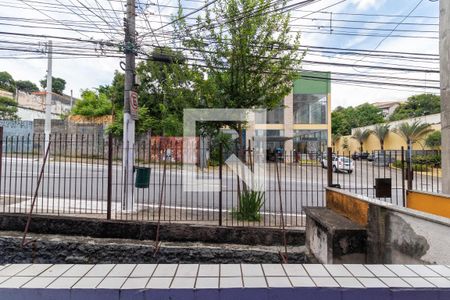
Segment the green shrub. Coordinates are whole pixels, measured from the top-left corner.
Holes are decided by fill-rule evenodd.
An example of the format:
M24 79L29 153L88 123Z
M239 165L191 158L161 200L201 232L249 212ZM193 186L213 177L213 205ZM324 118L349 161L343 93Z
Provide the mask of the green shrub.
M414 163L413 161L412 170L418 172L427 172L431 171L431 166L428 164L422 164ZM401 169L402 165L402 164L401 160L396 160L393 164L394 167L399 168ZM406 171L407 165L406 161L404 164L405 171Z
M241 195L238 210L233 212L233 213L238 220L245 221L260 221L261 216L259 211L263 205L264 201L264 193L259 191L244 191Z
M436 167L440 167L441 163L441 155L439 154L434 154L432 155L416 155L412 157L412 160L413 164L420 164Z

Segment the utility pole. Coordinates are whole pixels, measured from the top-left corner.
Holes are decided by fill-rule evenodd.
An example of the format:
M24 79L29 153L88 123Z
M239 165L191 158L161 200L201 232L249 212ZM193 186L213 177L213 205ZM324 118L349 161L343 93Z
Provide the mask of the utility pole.
M73 90L71 90L70 93L71 93L70 98L70 109L74 108L73 107Z
M52 97L52 41L49 39L47 47L48 56L47 79L46 95L45 116L45 121L44 130L45 140L44 145L45 145L43 153L45 154L47 148L50 141L51 127L51 119Z
M125 69L124 103L123 146L123 156L122 160L123 172L123 199L122 208L125 210L133 210L133 171L134 157L135 135L135 125L136 113L133 109L131 102L135 84L135 60L136 42L135 19L135 0L127 0L127 10L125 22L125 45L124 47L126 56Z
M450 195L450 1L446 0L440 0L440 73L441 95L441 131L442 141L441 148L442 154L441 158L442 176L442 193Z

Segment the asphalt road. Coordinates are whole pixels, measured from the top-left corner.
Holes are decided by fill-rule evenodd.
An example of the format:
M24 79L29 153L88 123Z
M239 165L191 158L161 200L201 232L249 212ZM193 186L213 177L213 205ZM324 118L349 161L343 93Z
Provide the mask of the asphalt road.
M46 165L42 182L39 189L38 203L40 207L55 211L65 211L72 208L76 211L102 212L106 209L107 191L107 166L102 163L63 162L50 160ZM279 185L274 164L269 164L267 171L267 182L264 205L262 211L268 213L280 213L280 204L287 214L299 214L304 206L324 206L324 188L327 183L327 170L314 165L283 164L279 170L281 180ZM42 160L4 158L2 164L2 176L0 180L0 195L3 195L2 200L3 209L18 199L29 201L35 192ZM333 182L340 184L341 188L369 196L374 196L374 178L392 178L393 197L384 200L398 204L402 204L402 187L401 172L390 168L378 167L367 161L356 161L353 174L334 173ZM167 208L181 207L191 209L193 213L218 211L219 205L219 192L183 192L182 166L167 167L163 196L163 206ZM151 166L150 187L143 189L134 189L135 201L144 207L155 208L159 203L163 178L163 164L155 164ZM222 183L222 197L223 209L231 210L237 206L237 177L230 169L224 168ZM413 183L413 187L423 190L436 191L441 190L438 176L429 176L419 173ZM122 170L120 165L113 165L112 201L119 207L122 200ZM188 174L192 177L196 176L200 178L219 178L218 168ZM15 209L27 206L25 201L13 205Z

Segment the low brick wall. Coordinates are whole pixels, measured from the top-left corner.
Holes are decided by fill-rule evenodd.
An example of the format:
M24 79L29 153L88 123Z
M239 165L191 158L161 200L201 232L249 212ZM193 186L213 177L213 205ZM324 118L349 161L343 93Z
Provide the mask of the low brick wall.
M424 212L448 218L450 218L450 197L449 195L430 193L418 191L407 191L407 207L413 209Z
M53 234L83 236L87 236L99 238L118 238L142 240L155 240L157 224L153 222L145 222L106 220L82 218L75 218L56 216L45 216L37 215L32 217L30 232L44 234ZM274 228L254 227L227 227L181 224L174 224L162 223L160 229L160 240L165 241L194 242L217 243L226 243L250 245L265 245L270 246L283 244L283 234L281 229ZM23 214L0 214L0 230L9 231L23 231L25 227L27 216ZM286 229L286 236L287 244L294 246L301 246L305 244L305 234L304 230Z

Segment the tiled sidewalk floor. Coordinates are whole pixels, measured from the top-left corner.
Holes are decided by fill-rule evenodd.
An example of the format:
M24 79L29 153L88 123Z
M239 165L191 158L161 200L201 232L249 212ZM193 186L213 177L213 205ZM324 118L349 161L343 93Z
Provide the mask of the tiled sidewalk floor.
M271 299L270 294L277 293L292 293L293 297L301 291L308 291L313 295L315 291L322 291L315 299L359 299L346 296L365 294L369 300L376 295L376 300L385 298L379 293L386 293L387 299L396 299L393 292L416 293L404 299L450 299L450 266L439 265L361 265L278 264L122 264L74 265L28 264L13 264L9 265L0 265L0 299L23 299L25 294L34 299L50 299L38 297L47 294L60 299L80 299L87 300L91 296L95 299L150 299L151 292L158 299L169 299L168 293L174 299L203 299L198 292L209 291L208 299L223 299L224 291L229 290L234 300L245 294L245 299ZM327 298L328 293L323 291L339 294L339 298ZM282 299L292 299L288 295ZM138 290L142 293L129 293Z

